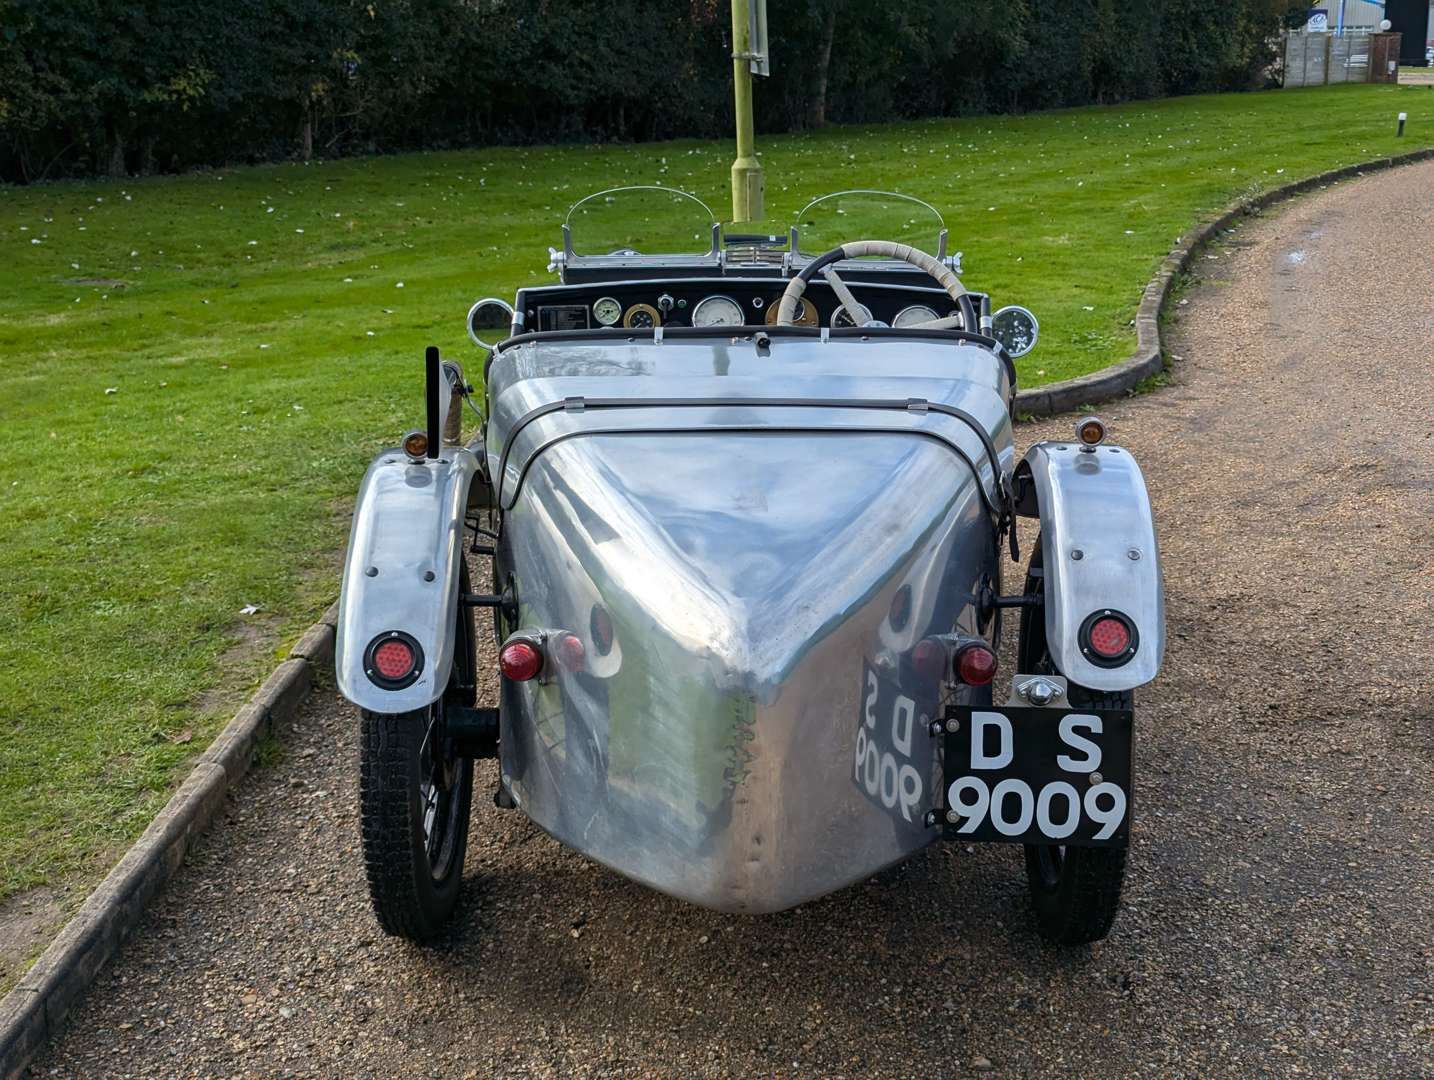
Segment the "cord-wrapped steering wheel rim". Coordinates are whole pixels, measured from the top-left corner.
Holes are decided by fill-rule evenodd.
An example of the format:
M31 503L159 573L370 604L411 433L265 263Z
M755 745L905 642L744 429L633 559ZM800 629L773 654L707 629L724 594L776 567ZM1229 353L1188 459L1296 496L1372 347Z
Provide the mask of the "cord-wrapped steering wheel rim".
M832 249L808 263L788 284L779 303L776 326L790 326L795 324L797 307L806 289L817 273L823 273L837 293L842 306L849 308L851 293L835 272L834 264L842 260L872 255L897 259L924 271L936 281L959 307L963 330L974 331L978 329L978 315L969 294L953 270L932 256L909 245L879 240L861 240L847 243ZM929 322L912 328L933 327ZM937 320L937 324L944 324L947 320ZM851 311L854 321L857 313Z

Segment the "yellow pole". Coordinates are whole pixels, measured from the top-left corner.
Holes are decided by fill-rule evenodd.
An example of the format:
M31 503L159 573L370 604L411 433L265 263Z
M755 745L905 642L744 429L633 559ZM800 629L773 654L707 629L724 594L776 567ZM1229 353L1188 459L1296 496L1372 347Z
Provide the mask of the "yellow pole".
M756 155L752 106L752 86L750 64L752 45L750 31L750 0L732 0L734 96L736 124L737 156L731 168L733 222L760 221L764 215L764 194L762 168Z

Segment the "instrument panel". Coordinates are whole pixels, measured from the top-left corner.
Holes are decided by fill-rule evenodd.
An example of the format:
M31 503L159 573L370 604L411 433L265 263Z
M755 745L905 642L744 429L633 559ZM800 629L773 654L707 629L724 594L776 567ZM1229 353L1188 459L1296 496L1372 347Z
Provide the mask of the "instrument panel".
M525 328L533 332L601 328L647 330L662 326L729 327L775 326L786 279L687 279L665 282L643 281L521 289L519 299ZM862 306L861 323L875 320L890 326L909 328L959 313L956 305L940 288L851 281L847 282ZM840 304L825 281L812 281L798 304L795 324L808 327L849 327L859 325Z

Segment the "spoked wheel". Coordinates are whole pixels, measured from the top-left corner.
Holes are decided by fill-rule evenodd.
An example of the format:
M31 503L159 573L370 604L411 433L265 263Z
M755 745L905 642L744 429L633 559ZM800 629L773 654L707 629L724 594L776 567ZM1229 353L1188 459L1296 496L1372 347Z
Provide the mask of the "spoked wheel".
M472 790L472 759L456 757L445 724L447 702L470 696L475 659L471 614L460 605L454 669L447 692L425 709L393 715L361 710L360 782L359 793L362 844L372 906L384 932L420 942L437 937L457 904L468 837ZM461 591L469 592L466 566L461 575Z
M1102 940L1109 932L1118 910L1125 872L1126 848L1028 844L1024 846L1027 880L1040 935L1057 944L1076 945ZM1025 607L1021 611L1019 654L1019 672L1060 675L1051 659L1046 638L1043 607ZM1132 709L1134 697L1130 691L1100 692L1068 683L1068 698L1073 706L1100 709ZM1033 550L1025 591L1044 593L1042 545L1038 537Z

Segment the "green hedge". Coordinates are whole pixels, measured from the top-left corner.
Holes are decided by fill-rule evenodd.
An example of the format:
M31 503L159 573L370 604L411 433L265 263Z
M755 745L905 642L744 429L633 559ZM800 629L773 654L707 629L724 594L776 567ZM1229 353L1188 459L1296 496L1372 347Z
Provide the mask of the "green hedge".
M146 173L225 163L455 145L711 136L730 131L730 16L727 2L700 0L185 0L0 0L0 179L28 181L65 175ZM757 85L758 124L765 130L789 130L826 123L1033 109L1256 86L1265 79L1281 20L1307 4L1280 0L992 0L770 0L773 76Z

